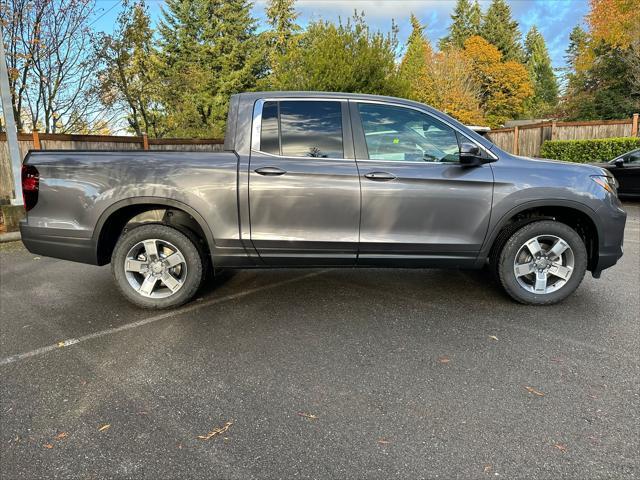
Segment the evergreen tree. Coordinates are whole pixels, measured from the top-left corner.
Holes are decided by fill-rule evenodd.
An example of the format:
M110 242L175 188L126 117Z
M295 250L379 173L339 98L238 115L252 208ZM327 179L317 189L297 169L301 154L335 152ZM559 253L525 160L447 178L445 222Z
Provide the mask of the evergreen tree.
M309 90L365 93L401 96L405 91L400 81L395 61L395 54L397 47L397 27L393 24L391 33L385 35L379 32L371 32L362 15L356 14L345 23L335 23L324 21L312 22L298 40L297 48L291 48L282 58L279 68L270 75L270 83L273 88L283 90Z
M568 66L575 71L577 67L578 59L585 50L589 39L588 34L580 25L576 25L572 30L569 36L569 44L565 53L565 59Z
M271 27L271 40L270 38L271 47L279 54L284 54L289 46L291 39L300 29L296 22L298 15L294 8L295 0L269 0L267 4L266 13L268 23Z
M159 27L162 62L161 74L164 81L163 101L168 115L168 125L171 134L189 136L218 136L223 134L230 94L253 89L264 69L264 60L255 31L255 21L251 16L251 4L246 0L167 0Z
M527 34L525 40L525 63L532 81L534 90L534 96L529 102L529 110L533 115L543 114L558 103L558 84L552 66L551 61L544 38L534 24Z
M466 40L472 36L479 35L482 21L482 12L478 0L474 0L472 4L470 0L457 0L453 14L451 14L452 24L449 26L448 35L440 41L439 45L441 50L448 46L452 46L459 49L462 49Z
M502 54L504 60L511 60L522 61L524 57L521 42L521 33L517 22L513 20L510 7L505 0L492 0L483 20L480 36L498 48Z
M401 62L399 72L401 77L406 83L407 92L405 94L408 98L425 103L430 103L430 98L428 94L428 74L427 67L428 59L433 53L430 43L423 33L424 28L416 16L411 14L412 31L407 41L406 50Z

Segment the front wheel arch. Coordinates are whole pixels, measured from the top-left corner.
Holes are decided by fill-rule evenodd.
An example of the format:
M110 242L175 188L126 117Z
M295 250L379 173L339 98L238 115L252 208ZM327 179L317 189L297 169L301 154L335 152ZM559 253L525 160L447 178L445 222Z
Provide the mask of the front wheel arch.
M587 268L590 272L595 268L599 254L599 243L600 239L598 226L594 212L589 208L571 201L555 201L550 205L548 200L544 202L528 202L513 209L503 215L486 240L482 253L482 258L489 260L490 265L494 266L497 258L506 242L515 231L532 222L543 220L553 220L564 224L577 231L581 237L587 249L588 261Z

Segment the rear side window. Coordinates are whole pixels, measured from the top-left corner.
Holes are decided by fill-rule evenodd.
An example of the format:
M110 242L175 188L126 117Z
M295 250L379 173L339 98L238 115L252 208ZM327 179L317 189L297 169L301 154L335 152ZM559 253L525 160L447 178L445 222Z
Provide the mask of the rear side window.
M265 102L263 106L260 151L290 157L344 158L341 103L334 101L300 101Z
M266 102L263 106L260 142L261 151L275 155L280 155L280 146L278 122L278 102Z

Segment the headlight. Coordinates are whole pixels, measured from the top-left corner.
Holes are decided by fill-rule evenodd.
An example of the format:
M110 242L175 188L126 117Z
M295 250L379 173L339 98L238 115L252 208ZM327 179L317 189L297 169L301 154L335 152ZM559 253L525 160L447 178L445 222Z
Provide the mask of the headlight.
M593 181L599 185L613 195L617 195L618 183L614 177L610 175L592 175L591 177Z

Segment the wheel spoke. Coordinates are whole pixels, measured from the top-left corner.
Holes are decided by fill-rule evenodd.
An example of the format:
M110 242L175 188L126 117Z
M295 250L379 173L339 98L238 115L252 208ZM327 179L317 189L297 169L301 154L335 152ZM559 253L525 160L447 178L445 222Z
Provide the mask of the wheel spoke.
M532 256L536 257L535 256L540 253L542 249L540 243L539 243L537 238L534 238L527 242L526 245L530 252Z
M155 285L157 281L157 278L150 274L145 277L145 278L143 282L138 290L141 294L148 296L153 292Z
M550 258L559 258L562 254L569 246L564 240L560 239L558 239L548 253Z
M147 260L156 259L159 257L157 249L156 241L154 240L147 240L143 242L145 251L146 252Z
M185 263L185 259L184 258L180 252L176 252L172 254L165 258L165 262L168 268L171 268L181 264L181 263Z
M571 274L571 269L564 266L558 263L554 263L549 269L549 273L550 273L564 280L567 280Z
M125 266L125 270L128 271L140 273L146 272L148 268L148 264L144 262L132 259L127 259Z
M175 292L181 285L181 283L168 272L166 272L162 275L161 280L161 282L166 286L173 292Z
M537 271L536 273L535 290L536 293L543 293L546 291L547 285L547 276L546 272L542 271Z
M534 264L532 263L528 263L524 264L517 264L515 267L515 273L517 277L523 276L533 272L534 270Z

